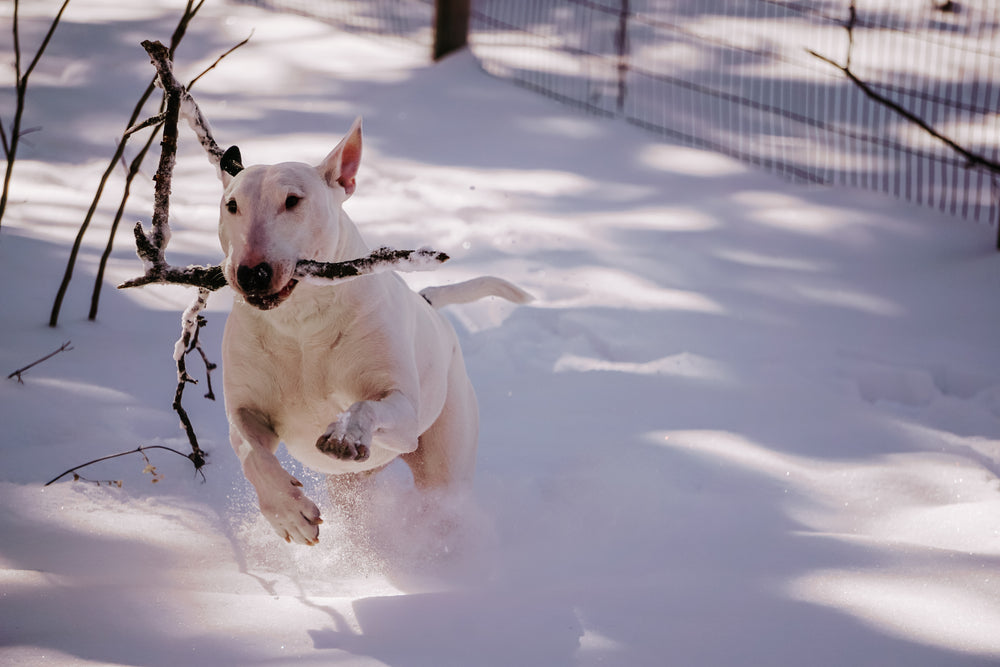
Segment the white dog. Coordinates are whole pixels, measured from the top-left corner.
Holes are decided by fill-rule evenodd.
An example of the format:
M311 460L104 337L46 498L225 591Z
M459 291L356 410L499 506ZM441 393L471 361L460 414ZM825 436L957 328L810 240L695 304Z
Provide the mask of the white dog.
M226 324L223 343L224 394L232 444L247 478L256 489L262 514L285 540L310 545L317 544L321 520L318 508L301 490L301 483L283 469L274 453L282 441L291 455L310 468L335 476L377 471L399 455L409 465L418 488L451 487L469 482L473 473L478 429L477 403L453 328L434 308L494 295L522 304L531 297L506 281L489 277L415 293L394 273L369 274L337 285L313 284L293 277L298 260L341 261L366 256L370 251L341 206L354 190L361 153L361 119L317 168L299 162L244 168L236 162L224 166L219 236L225 254L224 273L237 296Z

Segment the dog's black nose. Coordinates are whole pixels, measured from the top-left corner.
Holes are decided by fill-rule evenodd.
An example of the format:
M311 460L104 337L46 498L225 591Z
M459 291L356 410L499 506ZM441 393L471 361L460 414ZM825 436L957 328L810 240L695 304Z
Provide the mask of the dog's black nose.
M236 276L238 285L243 292L247 294L265 294L269 291L271 282L273 275L273 268L267 263L261 263L254 267L250 267L245 265L240 265L237 270Z

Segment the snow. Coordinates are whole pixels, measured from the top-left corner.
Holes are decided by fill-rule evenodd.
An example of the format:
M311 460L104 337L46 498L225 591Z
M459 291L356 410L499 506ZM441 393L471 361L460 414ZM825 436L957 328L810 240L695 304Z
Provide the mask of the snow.
M74 0L31 82L25 126L42 126L23 143L0 240L0 366L6 375L72 340L73 347L0 387L0 664L258 665L987 665L1000 660L1000 348L996 344L1000 258L993 249L994 231L879 196L845 189L800 188L718 155L664 143L620 121L590 117L483 74L468 53L431 66L417 48L335 31L322 23L222 2L206 3L177 54L183 81L254 29L251 42L199 82L195 94L221 144L239 143L248 164L286 160L320 161L361 113L367 137L357 192L346 207L371 245L444 250L452 259L432 272L403 274L416 289L494 273L537 297L529 306L491 300L445 309L457 327L483 413L474 498L420 500L400 465L388 470L361 526L329 503L322 480L288 461L324 514L319 547L285 545L261 518L228 441L223 405L201 399L202 385L187 389L185 404L210 460L204 483L184 458L152 450L157 484L137 454L79 471L91 479L122 480L122 488L67 481L41 486L68 467L143 444L188 447L170 406L176 382L171 350L193 291L164 285L116 292L113 285L142 273L127 223L116 242L96 323L86 321L89 295L120 181L113 181L84 245L58 329L45 326L69 248L112 147L152 70L138 41L168 38L182 3L159 0L132 7L104 0ZM176 265L218 263L218 180L193 135L183 128L171 204L173 237L166 257ZM229 294L212 294L200 340L216 362ZM56 4L26 3L23 41L32 50ZM152 187L137 183L126 217L148 222ZM6 78L0 109L12 108Z

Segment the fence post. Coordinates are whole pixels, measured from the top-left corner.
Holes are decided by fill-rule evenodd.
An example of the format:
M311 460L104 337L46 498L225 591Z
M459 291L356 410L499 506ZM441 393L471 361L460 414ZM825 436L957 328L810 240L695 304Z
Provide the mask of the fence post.
M435 18L433 56L434 60L438 60L451 53L466 46L469 24L471 0L435 0Z

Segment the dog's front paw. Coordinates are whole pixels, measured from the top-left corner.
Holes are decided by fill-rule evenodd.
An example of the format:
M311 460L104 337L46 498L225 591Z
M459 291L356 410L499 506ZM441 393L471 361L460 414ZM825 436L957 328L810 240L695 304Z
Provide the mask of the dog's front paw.
M276 488L264 493L258 492L261 513L268 521L277 533L287 541L311 546L318 543L319 533L319 525L323 522L318 508L301 490L302 484L293 477L288 476L288 488Z
M369 458L371 447L372 434L370 425L352 409L338 416L338 418L317 441L316 446L318 450L337 459L349 461L364 461Z

